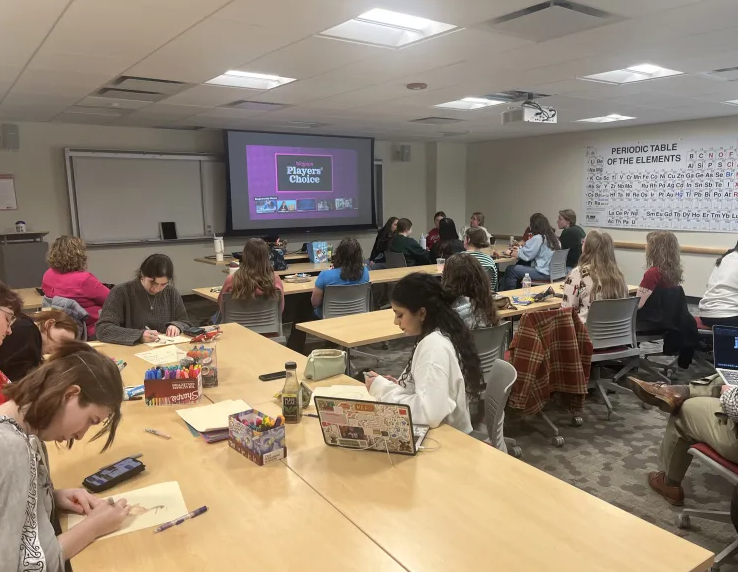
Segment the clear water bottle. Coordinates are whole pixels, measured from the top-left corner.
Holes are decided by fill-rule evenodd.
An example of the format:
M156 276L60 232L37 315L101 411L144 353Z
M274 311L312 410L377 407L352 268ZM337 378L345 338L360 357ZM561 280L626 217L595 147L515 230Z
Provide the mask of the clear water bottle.
M420 246L424 249L426 249L426 235L422 233L421 234L419 242Z
M514 236L510 236L510 238L509 245L511 249L517 245L517 241L516 241Z
M531 295L531 279L530 274L526 273L522 281L523 295L525 297L530 297Z

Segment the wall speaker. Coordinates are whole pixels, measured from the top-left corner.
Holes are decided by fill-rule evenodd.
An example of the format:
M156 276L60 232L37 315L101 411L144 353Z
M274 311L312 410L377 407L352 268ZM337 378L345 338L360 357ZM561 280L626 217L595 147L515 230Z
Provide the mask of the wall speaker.
M397 161L404 162L409 162L411 159L411 145L397 145L395 155Z
M20 147L19 129L17 124L2 124L0 127L0 150L18 151Z

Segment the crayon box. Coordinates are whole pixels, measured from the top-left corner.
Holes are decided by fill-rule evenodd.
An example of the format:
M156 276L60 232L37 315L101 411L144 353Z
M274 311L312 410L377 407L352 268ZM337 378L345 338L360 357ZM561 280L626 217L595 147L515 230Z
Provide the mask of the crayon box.
M259 418L264 418L265 414L252 409L244 412L234 414L229 416L229 446L260 466L283 459L287 456L285 426L283 425L263 431L252 430L249 426Z
M146 406L160 406L198 403L202 394L202 373L195 378L181 379L154 379L144 380L144 398Z

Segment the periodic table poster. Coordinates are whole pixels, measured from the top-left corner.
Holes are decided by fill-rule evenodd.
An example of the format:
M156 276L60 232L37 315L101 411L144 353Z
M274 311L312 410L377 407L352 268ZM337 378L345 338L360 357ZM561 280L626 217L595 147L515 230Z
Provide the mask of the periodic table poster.
M736 173L738 158L738 139L727 139L723 141L710 141L685 139L592 146L586 147L586 171L583 204L585 226L631 229L663 229L708 232L738 232L738 179Z

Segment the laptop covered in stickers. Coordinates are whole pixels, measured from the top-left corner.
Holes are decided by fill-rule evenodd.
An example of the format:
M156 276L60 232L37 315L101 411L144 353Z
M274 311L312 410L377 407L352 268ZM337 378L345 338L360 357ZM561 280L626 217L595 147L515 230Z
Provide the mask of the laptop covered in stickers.
M324 440L328 445L361 450L369 450L410 455L416 455L430 427L423 425L413 425L411 411L407 405L340 398L315 396L314 399Z

